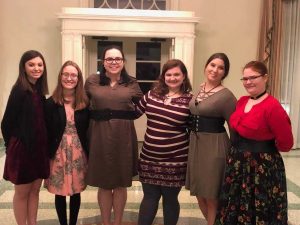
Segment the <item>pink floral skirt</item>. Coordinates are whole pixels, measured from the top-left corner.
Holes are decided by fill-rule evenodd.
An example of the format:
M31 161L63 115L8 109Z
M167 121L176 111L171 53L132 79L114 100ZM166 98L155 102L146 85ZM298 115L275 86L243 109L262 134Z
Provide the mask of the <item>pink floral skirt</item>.
M73 121L67 121L67 124L61 142L57 151L54 159L50 161L50 175L49 179L45 180L44 184L47 189L51 193L58 195L66 196L70 196L74 194L82 192L87 186L85 180L87 169L87 158L83 150Z

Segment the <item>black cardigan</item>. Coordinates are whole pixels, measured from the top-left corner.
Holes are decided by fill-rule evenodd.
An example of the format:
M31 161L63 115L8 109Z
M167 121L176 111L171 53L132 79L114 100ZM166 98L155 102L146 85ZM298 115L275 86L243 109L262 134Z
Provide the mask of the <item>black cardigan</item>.
M53 100L51 96L50 98L46 100L45 108L46 126L47 126L49 151L49 157L52 158L54 157L61 141L66 125L66 114L64 106L56 104ZM88 157L88 151L87 132L89 121L89 112L87 107L83 109L74 111L74 116L75 124L80 141L84 151Z
M32 96L32 92L23 90L19 85L15 85L12 89L9 97L3 118L1 124L1 129L5 144L7 149L9 142L10 138L14 136L14 137L19 138L24 145L26 150L33 151L36 147L36 143L35 132L32 128L34 123L35 109L33 103ZM43 105L45 101L45 96L42 96Z

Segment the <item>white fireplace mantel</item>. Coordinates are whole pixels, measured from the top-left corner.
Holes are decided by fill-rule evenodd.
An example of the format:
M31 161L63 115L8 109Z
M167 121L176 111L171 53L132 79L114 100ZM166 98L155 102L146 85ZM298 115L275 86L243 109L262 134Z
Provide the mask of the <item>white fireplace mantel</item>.
M84 55L83 48L85 36L98 36L121 37L140 37L163 38L174 38L174 47L171 58L181 59L185 64L189 72L191 81L193 80L193 67L194 51L195 25L199 22L199 18L194 16L194 12L182 11L139 10L129 9L112 9L90 8L62 8L62 12L58 16L62 21L62 61L73 60L84 70Z

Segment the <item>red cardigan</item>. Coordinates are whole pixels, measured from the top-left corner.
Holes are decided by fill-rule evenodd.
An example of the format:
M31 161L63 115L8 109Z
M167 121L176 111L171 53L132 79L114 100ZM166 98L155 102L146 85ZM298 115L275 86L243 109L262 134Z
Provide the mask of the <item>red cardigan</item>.
M278 150L286 152L292 148L293 144L293 138L292 131L291 122L286 112L275 97L269 95L268 97L261 102L253 106L251 110L246 113L244 112L245 106L249 99L249 96L244 96L239 99L237 103L235 112L231 115L230 122L230 126L235 130L243 137L256 140L267 140L274 139Z

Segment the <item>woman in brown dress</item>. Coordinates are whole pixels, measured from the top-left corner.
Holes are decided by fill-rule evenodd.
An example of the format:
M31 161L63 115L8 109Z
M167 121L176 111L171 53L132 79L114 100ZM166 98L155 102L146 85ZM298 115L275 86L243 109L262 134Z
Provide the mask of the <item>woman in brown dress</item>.
M48 92L47 79L47 73L45 61L42 55L37 51L31 50L24 53L21 58L19 65L19 75L17 80L11 91L1 125L2 134L5 142L6 152L6 158L3 178L13 183L15 191L13 199L13 206L15 218L18 225L32 224L36 224L40 187L43 179L48 178L49 174L49 163L47 155L47 138L43 107L45 96Z
M230 65L227 56L223 53L216 53L211 56L206 63L204 72L206 77L205 82L201 84L198 93L194 96L189 105L192 116L192 131L190 135L190 142L186 182L186 188L190 190L191 195L196 196L201 210L209 225L214 224L218 203L218 199L224 173L227 152L230 147L230 141L224 126L225 121L228 123L230 116L235 109L236 99L230 91L221 84L228 74Z
M137 158L138 154L136 133L133 121L135 117L135 108L133 102L137 102L143 95L135 78L128 75L124 66L124 55L121 49L116 46L110 46L104 50L103 59L103 66L100 75L95 74L88 77L85 88L90 99L90 103L91 117L89 129L89 137L90 155L88 165L87 184L93 186L98 187L98 201L101 213L102 220L104 225L111 225L111 211L114 211L114 225L121 225L124 208L127 197L127 192L126 188L132 186L132 177L137 175Z

